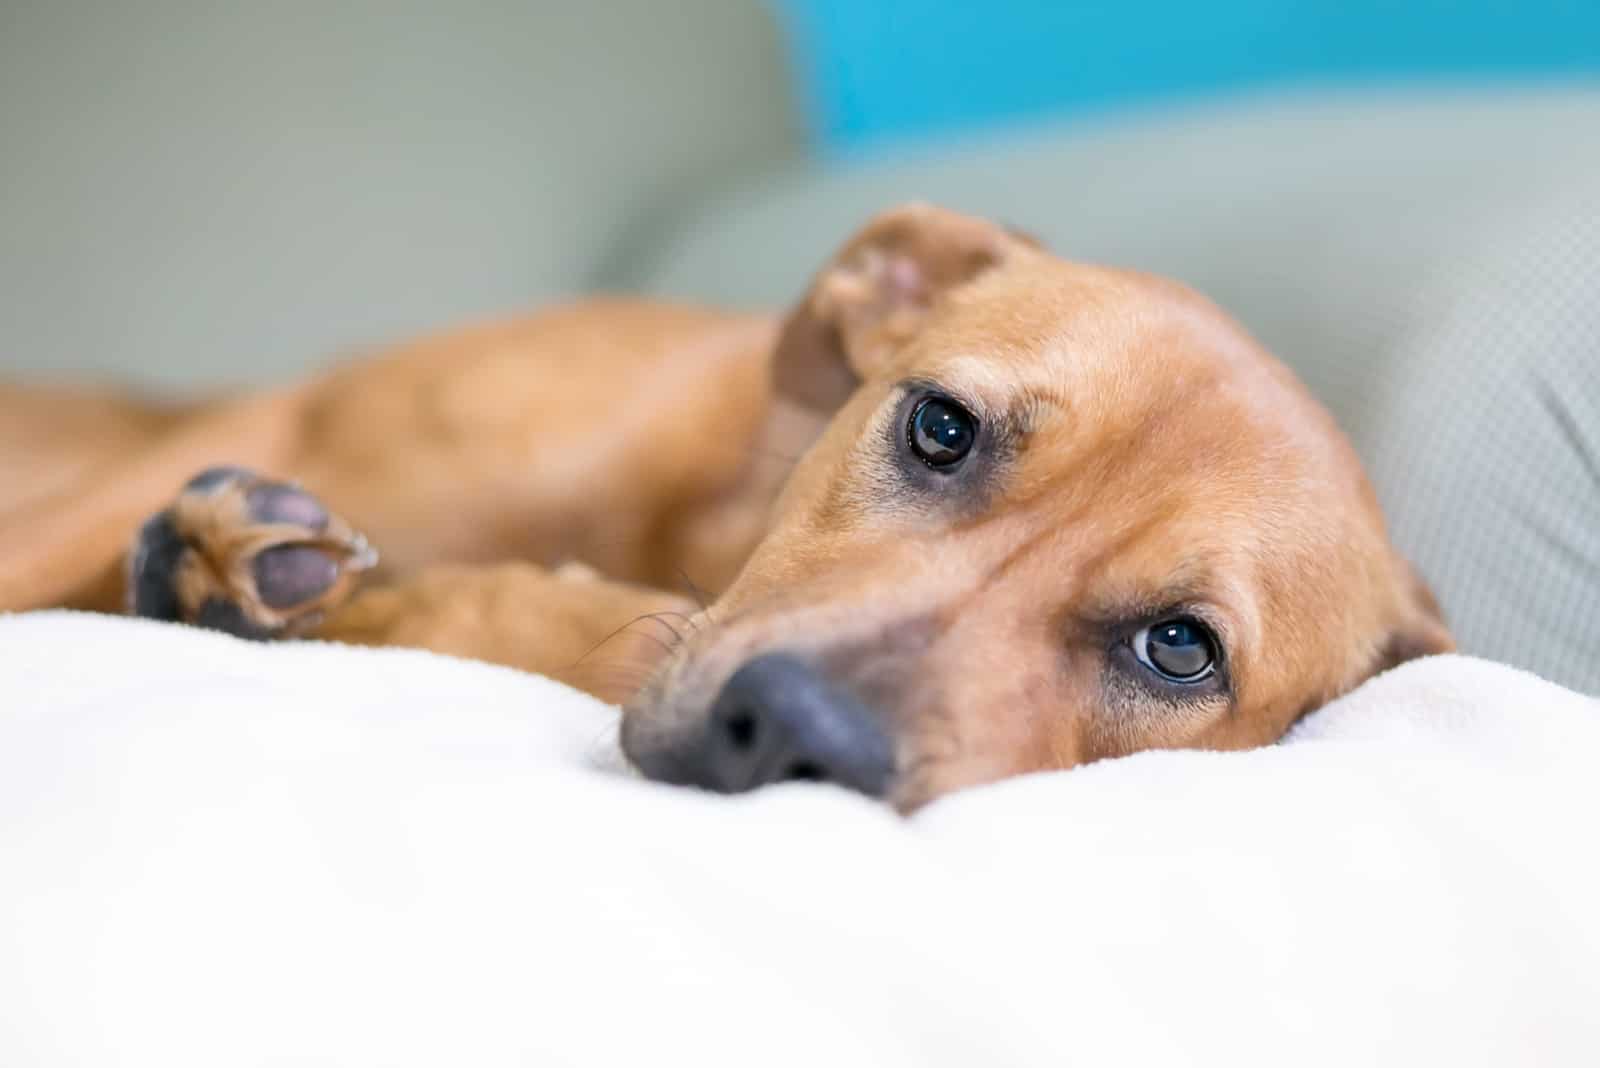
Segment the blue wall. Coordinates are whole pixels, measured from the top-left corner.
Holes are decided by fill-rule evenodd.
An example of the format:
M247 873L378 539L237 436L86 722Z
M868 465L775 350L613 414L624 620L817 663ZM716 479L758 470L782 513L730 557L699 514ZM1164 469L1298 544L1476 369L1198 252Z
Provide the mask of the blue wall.
M1600 0L1128 0L1123 3L1017 0L771 0L788 29L814 134L824 149L855 152L887 140L1029 118L1275 84L1436 78L1481 80L1600 75Z

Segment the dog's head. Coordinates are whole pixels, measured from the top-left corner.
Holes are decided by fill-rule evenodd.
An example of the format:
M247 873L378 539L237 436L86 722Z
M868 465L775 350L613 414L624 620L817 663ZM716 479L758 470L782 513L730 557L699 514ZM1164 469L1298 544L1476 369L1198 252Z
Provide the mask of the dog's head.
M1159 747L1242 748L1275 741L1299 717L1389 666L1452 646L1431 597L1390 545L1373 495L1347 439L1295 378L1213 305L1177 283L1062 261L1013 231L920 205L878 217L825 268L785 326L774 367L780 394L833 415L779 498L770 532L739 576L626 712L622 737L629 756L652 777L735 792L783 779L831 779L911 808L962 786Z

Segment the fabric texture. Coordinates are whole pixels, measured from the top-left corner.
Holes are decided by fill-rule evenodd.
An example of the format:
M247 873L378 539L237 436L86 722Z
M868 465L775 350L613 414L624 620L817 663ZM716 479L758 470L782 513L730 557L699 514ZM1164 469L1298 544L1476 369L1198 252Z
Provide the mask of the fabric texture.
M212 633L141 621L52 613L0 620L0 1049L0 1065L377 1066L620 1064L950 1066L1125 1065L1591 1065L1600 1060L1600 870L1586 822L1600 804L1600 704L1505 667L1459 657L1414 661L1307 719L1283 745L1242 753L1158 752L956 794L908 820L832 787L792 785L733 800L639 782L616 772L614 711L547 680L418 652L242 642Z
M1403 356L1381 369L1371 449L1372 473L1397 540L1422 562L1462 646L1480 655L1515 663L1592 694L1600 693L1600 490L1600 171L1596 171L1469 230L1415 299L1412 328L1397 346Z

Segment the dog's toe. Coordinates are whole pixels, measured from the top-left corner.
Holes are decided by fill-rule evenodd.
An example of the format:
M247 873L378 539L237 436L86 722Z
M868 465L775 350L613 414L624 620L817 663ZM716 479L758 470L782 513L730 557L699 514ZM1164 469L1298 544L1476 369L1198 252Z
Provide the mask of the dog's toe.
M203 471L186 483L175 502L142 525L129 556L127 583L130 613L143 617L191 623L255 640L303 634L354 590L359 574L376 564L376 555L364 538L309 493L295 484L270 480L240 467L220 466Z

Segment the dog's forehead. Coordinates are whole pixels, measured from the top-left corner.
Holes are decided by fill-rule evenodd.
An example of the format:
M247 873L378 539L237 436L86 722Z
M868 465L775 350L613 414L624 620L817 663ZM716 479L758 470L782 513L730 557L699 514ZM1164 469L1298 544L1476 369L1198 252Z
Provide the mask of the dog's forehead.
M965 287L935 309L925 329L906 350L902 379L929 381L1049 439L1040 446L1114 437L1125 446L1145 441L1159 451L1191 438L1198 449L1225 447L1235 465L1257 460L1275 467L1275 457L1298 453L1300 462L1348 469L1358 466L1331 418L1286 368L1265 351L1236 321L1200 294L1176 282L1132 272L1076 264L1041 255L1027 264L998 268ZM1272 456L1252 457L1255 444Z
M1333 421L1297 380L1218 307L1180 284L1131 273L1059 263L1046 272L995 270L945 303L912 348L906 378L934 382L1016 433L1015 448L998 482L987 517L1060 532L1034 542L1043 567L1067 548L1075 560L1095 559L1094 584L1109 602L1136 600L1147 590L1176 587L1238 589L1247 570L1260 580L1304 566L1306 551L1372 530L1376 509L1353 452Z
M1166 279L1040 257L1041 262L997 268L951 295L930 313L926 327L907 350L906 370L938 378L954 389L966 388L977 398L999 400L1019 390L1040 394L1141 384L1140 390L1127 389L1122 403L1138 403L1143 395L1159 396L1164 379L1200 374L1247 378L1268 374L1269 359L1231 318L1196 292Z

